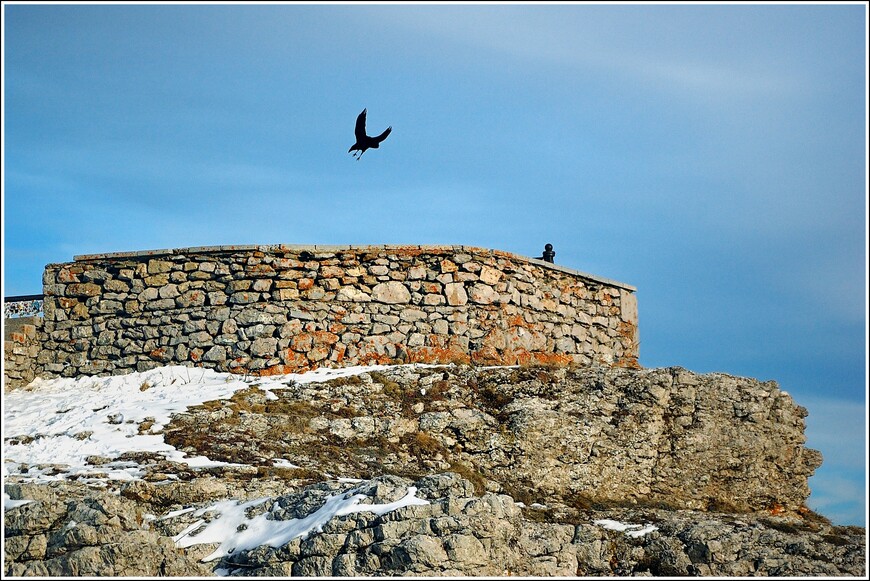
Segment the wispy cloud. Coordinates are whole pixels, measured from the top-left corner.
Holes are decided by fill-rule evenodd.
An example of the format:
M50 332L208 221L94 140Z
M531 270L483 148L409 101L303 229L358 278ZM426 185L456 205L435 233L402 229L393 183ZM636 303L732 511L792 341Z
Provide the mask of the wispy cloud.
M810 482L812 493L807 503L810 508L826 517L836 524L845 525L866 526L866 487L862 488L859 482L853 478L836 476L831 475L825 478L813 477Z
M796 402L807 408L809 413L806 422L807 447L823 451L823 466L809 480L812 493L808 501L809 506L838 524L853 524L866 527L866 508L867 492L866 469L867 415L866 401L849 401L841 399L818 397L802 397Z
M818 397L801 397L797 403L807 408L809 414L805 421L806 425L807 445L825 451L825 465L851 469L863 469L866 465L867 411L866 402Z
M714 58L709 49L710 37L691 30L680 30L688 45L672 51L659 38L651 43L650 33L656 27L647 20L654 19L659 24L670 17L664 12L633 10L617 21L600 13L595 7L499 8L462 7L451 10L440 9L405 11L388 11L383 15L392 22L443 40L465 49L471 47L507 57L512 64L526 62L537 66L551 64L571 67L575 70L631 79L637 83L676 95L721 104L735 98L779 94L799 88L799 81L782 70L761 66L749 67L744 59L725 60ZM717 22L712 18L706 25L710 29Z

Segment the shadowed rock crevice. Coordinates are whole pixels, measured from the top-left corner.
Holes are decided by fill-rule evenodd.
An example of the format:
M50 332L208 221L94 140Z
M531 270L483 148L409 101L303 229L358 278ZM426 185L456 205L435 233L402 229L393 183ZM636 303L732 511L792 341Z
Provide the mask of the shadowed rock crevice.
M207 501L155 518L146 502L114 497L111 493L84 489L71 483L26 486L11 492L40 497L38 501L7 511L6 575L41 575L206 575L218 573L249 576L366 576L419 575L442 576L628 576L632 575L693 576L697 575L762 576L816 575L821 576L864 575L863 529L835 526L811 515L786 517L630 508L576 512L574 522L561 521L552 509L529 509L508 496L489 492L477 496L473 484L454 473L432 474L416 481L390 475L359 484L332 481L288 490L263 501L252 502L244 518L248 524L267 513L275 526L305 518L320 510L328 499L347 492L359 493L366 504L382 505L400 500L413 484L421 503L380 514L364 511L331 518L318 530L276 546L240 547L217 559L202 562L221 545L216 541L175 549L171 540L197 524L196 506L208 506ZM625 526L636 535L613 529L609 523Z
M207 401L175 416L162 430L165 442L185 452L235 464L196 469L152 453L125 453L142 468L141 480L107 482L105 491L77 482L27 483L25 474L6 479L10 498L33 500L5 511L7 576L142 575L373 576L377 575L526 576L865 575L865 529L835 526L806 507L808 478L822 461L819 453L804 447L804 410L774 383L720 374L699 375L679 368L637 370L594 366L581 368L540 366L485 368L452 365L391 367L322 382L288 383L265 391L255 383L224 400ZM234 545L246 530L270 527L286 532L356 494L363 505L398 505L390 510L333 511L309 528L276 544ZM221 538L197 537L214 522L234 515ZM88 461L99 467L109 460L93 456Z
M821 463L820 453L804 448L804 410L774 384L720 374L697 375L678 368L651 370L539 367L487 369L451 365L435 369L402 367L321 383L295 384L274 392L272 400L254 386L229 400L207 403L175 418L165 429L165 441L186 452L270 469L276 458L287 458L309 475L340 474L363 479L387 473L415 478L434 471L458 471L483 490L545 496L568 505L591 506L641 505L741 512L772 509L798 511L810 493L806 480Z

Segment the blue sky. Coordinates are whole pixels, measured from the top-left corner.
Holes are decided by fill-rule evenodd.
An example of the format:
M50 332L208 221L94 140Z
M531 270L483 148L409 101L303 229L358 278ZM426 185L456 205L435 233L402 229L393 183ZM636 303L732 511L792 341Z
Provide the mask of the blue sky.
M864 4L682 5L4 5L4 73L3 294L40 293L43 266L79 254L221 244L469 244L539 257L545 243L554 244L557 263L638 286L641 364L648 367L672 366L774 380L808 410L808 446L822 450L826 462L811 480L810 505L840 524L865 524L867 415L867 149L866 8ZM349 154L356 115L367 107L369 134L394 127L387 141L357 162Z

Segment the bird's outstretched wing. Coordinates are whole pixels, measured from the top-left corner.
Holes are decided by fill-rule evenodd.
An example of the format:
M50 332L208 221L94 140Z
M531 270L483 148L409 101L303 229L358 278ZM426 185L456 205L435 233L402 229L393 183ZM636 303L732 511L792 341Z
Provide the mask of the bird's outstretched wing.
M381 134L380 135L373 138L372 139L378 144L384 140L390 133L392 129L391 125Z
M356 121L355 130L355 136L358 143L362 143L366 136L366 119L367 109L364 109L359 115Z

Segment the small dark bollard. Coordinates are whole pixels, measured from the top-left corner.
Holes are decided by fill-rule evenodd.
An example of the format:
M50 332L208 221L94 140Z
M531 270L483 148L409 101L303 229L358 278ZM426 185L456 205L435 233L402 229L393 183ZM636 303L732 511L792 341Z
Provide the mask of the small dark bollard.
M554 263L555 252L553 250L553 245L548 243L545 247L542 257L537 257L537 259L545 261L550 263Z

